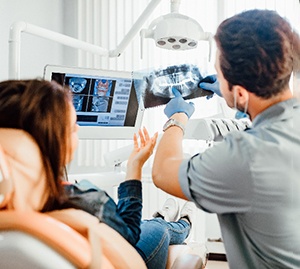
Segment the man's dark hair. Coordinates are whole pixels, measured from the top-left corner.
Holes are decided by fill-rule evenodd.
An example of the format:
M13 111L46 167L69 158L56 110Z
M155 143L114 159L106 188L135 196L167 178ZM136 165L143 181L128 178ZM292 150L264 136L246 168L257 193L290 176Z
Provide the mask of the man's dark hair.
M299 46L299 36L294 32L289 23L274 11L268 10L258 10L256 9L243 12L232 17L222 22L218 28L215 38L220 54L220 67L225 79L229 82L229 86L236 85L240 85L249 91L263 98L269 98L278 94L287 87L293 70L293 65L299 63L299 55L300 51Z

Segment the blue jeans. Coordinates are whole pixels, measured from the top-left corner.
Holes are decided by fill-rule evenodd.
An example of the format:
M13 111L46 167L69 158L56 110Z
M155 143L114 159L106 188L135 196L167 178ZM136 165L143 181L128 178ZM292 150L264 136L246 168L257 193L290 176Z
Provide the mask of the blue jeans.
M146 220L142 221L141 226L141 230L140 239L135 247L138 252L144 260L146 264L148 269L165 269L167 261L168 253L168 249L169 245L178 244L182 244L186 238L189 234L190 230L190 224L184 220L180 220L176 222L167 222L161 218L153 218L155 219Z
M167 261L169 245L176 244L182 244L190 232L190 224L184 220L180 220L177 222L167 222L161 218L157 218L141 221L142 199L142 195L140 182L130 181L126 181L121 183L118 189L118 201L116 214L114 214L114 204L113 200L109 200L104 209L105 222L124 236L135 248L144 260L148 269L165 269Z

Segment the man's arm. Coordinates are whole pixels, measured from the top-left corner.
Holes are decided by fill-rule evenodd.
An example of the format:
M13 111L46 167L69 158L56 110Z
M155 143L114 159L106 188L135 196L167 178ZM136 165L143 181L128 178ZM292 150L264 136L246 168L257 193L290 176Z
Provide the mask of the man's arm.
M178 122L173 123L163 131L165 131L158 146L154 160L152 172L153 183L159 188L175 196L185 199L187 199L182 190L179 181L179 171L180 165L183 159L182 141L184 134L184 129L188 120L194 112L195 108L193 103L187 103L183 98L179 90L173 87L172 90L176 98L171 99L165 108L164 112L169 119L173 119Z
M185 199L187 199L183 193L180 186L178 174L180 165L183 159L182 141L183 137L183 133L182 129L176 126L172 126L166 130L161 139L158 145L155 156L153 165L152 174L153 181L156 186L166 192L175 196ZM174 113L171 117L179 122L185 126L188 120L187 114L183 113Z

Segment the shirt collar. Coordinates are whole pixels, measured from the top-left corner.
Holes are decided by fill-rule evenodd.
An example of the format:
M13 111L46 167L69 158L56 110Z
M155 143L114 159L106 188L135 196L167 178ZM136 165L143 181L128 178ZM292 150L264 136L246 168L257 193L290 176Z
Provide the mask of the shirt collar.
M252 123L252 127L256 127L260 125L264 122L267 121L269 122L276 119L276 121L285 119L289 117L293 114L294 109L300 106L299 102L296 98L292 98L275 104L265 110L256 116Z

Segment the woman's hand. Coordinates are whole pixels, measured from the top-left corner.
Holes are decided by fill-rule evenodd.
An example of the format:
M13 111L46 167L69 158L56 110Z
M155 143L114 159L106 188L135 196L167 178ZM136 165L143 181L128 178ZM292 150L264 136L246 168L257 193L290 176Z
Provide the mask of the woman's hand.
M144 164L149 158L152 154L155 146L156 144L158 134L156 133L150 138L149 134L146 128L145 127L141 130L139 130L139 140L136 134L135 133L133 138L134 146L134 147L132 152L128 160L127 165L126 180L136 179L141 180L142 172L142 168Z

